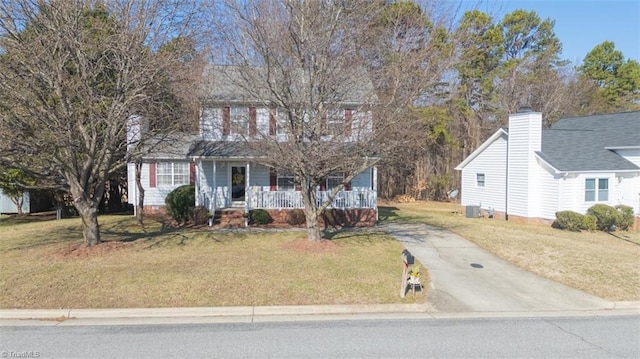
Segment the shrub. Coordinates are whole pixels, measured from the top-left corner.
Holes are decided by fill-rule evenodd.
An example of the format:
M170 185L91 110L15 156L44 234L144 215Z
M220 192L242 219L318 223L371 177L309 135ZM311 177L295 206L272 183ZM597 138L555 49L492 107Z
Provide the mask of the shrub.
M597 230L597 219L595 216L591 215L584 215L583 218L583 228L581 229L587 230L591 232L593 232Z
M623 205L618 205L614 207L619 213L620 219L616 226L623 230L627 230L633 227L634 223L634 217L633 208L629 206Z
M180 223L186 222L189 217L189 208L195 206L195 187L192 185L183 185L175 189L168 194L165 200L167 214Z
M579 213L572 211L560 211L556 213L556 220L553 224L553 227L571 231L579 231L583 230L594 231L597 229L597 220L595 216L591 215L583 215Z
M609 231L613 229L617 226L622 222L622 216L620 212L615 208L604 204L596 204L591 207L587 210L587 214L595 216L597 221L597 229L603 231Z
M202 225L207 223L209 215L209 213L206 207L202 206L195 206L197 207L193 207L189 208L189 216L192 222L196 225Z
M251 210L249 213L249 223L252 224L262 225L271 223L273 220L269 213L266 210L262 209L254 209L256 210Z
M558 228L567 230L572 231L579 231L585 229L586 220L584 215L576 212L566 210L568 211L562 211L556 212L556 220L554 224Z
M287 212L286 222L290 225L294 226L301 225L305 223L306 223L306 218L303 210L299 209L294 209Z

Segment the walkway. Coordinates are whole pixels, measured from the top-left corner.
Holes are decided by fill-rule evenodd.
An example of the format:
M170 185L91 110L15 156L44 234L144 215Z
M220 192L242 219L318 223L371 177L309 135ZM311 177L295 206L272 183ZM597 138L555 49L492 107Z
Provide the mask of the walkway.
M445 230L423 224L409 224L391 223L382 225L392 235L406 247L428 270L431 281L427 301L434 310L440 312L490 312L588 310L613 308L614 303L541 277L521 269L501 259L459 236Z

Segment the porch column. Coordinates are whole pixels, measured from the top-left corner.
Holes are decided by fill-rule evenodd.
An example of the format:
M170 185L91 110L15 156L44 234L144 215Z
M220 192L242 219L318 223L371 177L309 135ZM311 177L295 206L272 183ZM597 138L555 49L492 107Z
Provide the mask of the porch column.
M374 199L374 203L373 204L375 209L376 217L376 221L378 221L379 220L378 215L379 217L377 202L377 168L375 165L372 169L372 187Z
M214 215L215 211L217 204L217 194L216 173L216 162L214 158L212 161L212 185L211 190L210 207L209 211Z
M250 187L251 189L250 182L250 164L248 161L246 164L246 170L245 191L245 206L247 210L247 213L250 207L249 204L250 199L251 201L250 194Z
M194 181L195 191L196 196L195 197L195 206L199 206L203 204L201 200L201 198L202 194L200 180L201 182L201 176L203 172L202 167L202 159L198 159L194 162L196 162L195 171L195 177Z

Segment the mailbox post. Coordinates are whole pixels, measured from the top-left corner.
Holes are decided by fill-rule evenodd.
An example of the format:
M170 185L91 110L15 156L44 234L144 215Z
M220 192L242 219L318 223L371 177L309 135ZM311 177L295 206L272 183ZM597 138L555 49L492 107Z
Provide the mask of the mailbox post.
M403 268L401 285L400 292L401 297L405 298L406 294L408 273L409 266L414 264L415 260L413 255L406 249L402 251L401 257L403 261Z

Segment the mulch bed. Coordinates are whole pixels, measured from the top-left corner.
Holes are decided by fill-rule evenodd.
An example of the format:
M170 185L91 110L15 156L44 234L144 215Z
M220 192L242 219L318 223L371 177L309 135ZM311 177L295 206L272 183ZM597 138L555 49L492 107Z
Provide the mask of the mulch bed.
M91 246L87 246L83 243L74 243L65 248L59 249L51 254L51 259L69 259L98 257L110 253L124 249L132 244L128 242L114 241L105 241L97 245Z

